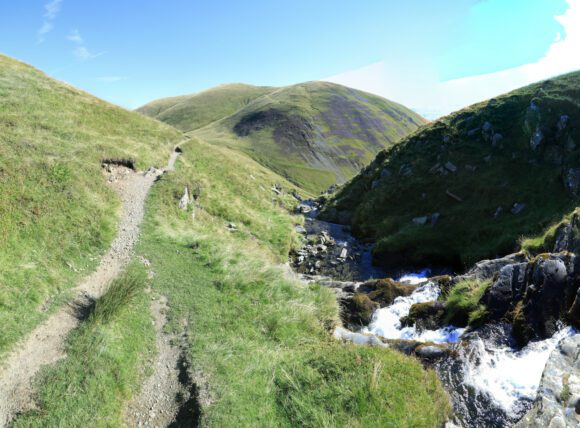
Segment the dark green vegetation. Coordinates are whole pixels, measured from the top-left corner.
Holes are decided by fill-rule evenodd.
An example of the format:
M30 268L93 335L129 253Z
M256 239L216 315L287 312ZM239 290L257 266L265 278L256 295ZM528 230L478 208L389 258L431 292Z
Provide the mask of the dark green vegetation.
M112 283L106 293L97 301L93 310L79 328L74 331L68 339L66 348L67 358L54 366L44 369L36 379L38 402L38 409L17 417L14 427L61 427L83 426L116 427L121 425L123 402L139 389L143 361L151 357L155 347L155 334L149 313L149 296L143 292L146 282L145 273L139 266L133 265L128 271Z
M150 260L154 271L153 290L168 296L170 329L176 332L186 329L193 372L198 373L209 386L206 402L202 407L202 426L295 426L302 419L323 425L384 426L387 420L398 426L439 426L449 412L446 396L432 372L424 371L416 361L389 351L343 345L332 340L329 333L339 320L336 299L330 290L315 285L307 286L290 278L281 266L287 259L288 250L297 242L292 228L298 218L289 215L287 209L295 203L289 193L295 187L245 156L227 149L192 140L183 145L184 154L179 160L176 172L165 177L153 188L140 252ZM202 189L194 206L185 211L177 209L177 203L185 185ZM270 191L272 182L279 182L284 190L281 196ZM231 232L225 225L235 222L238 230Z
M163 166L172 147L180 134L170 127L106 103L76 89L53 80L28 65L0 55L0 326L0 354L9 349L12 344L39 323L56 304L62 303L68 289L94 268L102 253L114 237L119 202L114 192L106 186L100 164L103 158L132 158L140 168L152 165Z
M407 266L446 265L461 269L477 260L511 252L516 249L518 240L523 235L535 235L576 206L580 180L580 73L573 73L525 87L492 100L477 104L441 119L419 130L394 147L380 153L370 166L341 189L325 210L326 219L351 223L356 234L378 241L373 255L376 261L387 266Z
M395 143L426 122L423 118L401 105L373 95L331 83L311 82L282 88L268 88L239 85L226 85L196 95L152 102L138 110L169 123L184 131L193 131L191 135L212 144L225 146L245 153L302 188L314 192L318 192L337 182L341 183L350 178L371 161L379 151Z

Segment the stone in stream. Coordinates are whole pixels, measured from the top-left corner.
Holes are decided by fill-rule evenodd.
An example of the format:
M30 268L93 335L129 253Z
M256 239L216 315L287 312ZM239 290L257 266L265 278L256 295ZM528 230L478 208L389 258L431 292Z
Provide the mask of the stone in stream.
M576 427L580 424L580 333L561 340L557 347L550 356L544 370L536 399L532 408L515 426L515 428Z
M307 233L307 231L304 227L300 225L296 225L295 227L295 231L300 234L304 234L303 235Z
M346 248L342 248L342 249L338 258L344 260L346 260L348 254L348 250Z

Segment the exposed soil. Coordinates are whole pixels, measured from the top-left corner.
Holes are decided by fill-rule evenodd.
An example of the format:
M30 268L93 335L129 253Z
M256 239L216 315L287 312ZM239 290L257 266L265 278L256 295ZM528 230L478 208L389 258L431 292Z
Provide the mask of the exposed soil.
M129 404L125 412L125 424L129 427L141 427L196 426L200 414L195 386L188 375L188 363L181 348L171 343L180 341L176 338L163 332L163 328L166 322L167 301L164 297L152 301L151 308L154 319L157 336L157 356L152 365L153 373L143 384L141 391Z
M43 366L54 363L66 356L64 346L67 334L81 322L78 308L86 306L87 301L94 300L101 296L110 282L126 267L133 256L133 248L139 237L139 228L143 219L145 199L152 185L162 172L152 168L143 173L137 173L128 167L109 164L104 171L108 178L108 182L120 195L122 202L122 211L117 236L95 272L88 277L73 290L76 296L69 304L62 307L39 326L7 356L0 370L0 427L6 427L16 414L34 408L32 380L36 374ZM172 152L165 171L172 170L179 152Z

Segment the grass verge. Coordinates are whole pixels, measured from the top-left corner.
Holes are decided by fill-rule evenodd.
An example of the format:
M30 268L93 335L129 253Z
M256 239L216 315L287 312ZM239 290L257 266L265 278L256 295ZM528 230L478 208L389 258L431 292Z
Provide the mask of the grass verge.
M85 322L71 334L66 343L67 358L53 366L43 370L36 380L38 408L20 416L14 422L14 427L71 427L78 426L117 427L121 425L121 416L124 400L128 399L139 387L142 362L150 358L155 346L155 334L149 313L149 296L143 292L146 280L144 271L140 266L131 265L125 274L113 281L105 294L98 300Z

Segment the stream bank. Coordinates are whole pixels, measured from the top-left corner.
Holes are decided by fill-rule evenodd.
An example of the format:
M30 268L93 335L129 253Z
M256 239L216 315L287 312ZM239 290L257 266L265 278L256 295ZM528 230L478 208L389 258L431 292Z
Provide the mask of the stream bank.
M307 279L336 289L342 307L343 320L350 330L339 328L335 333L336 338L360 344L391 347L419 358L427 366L434 368L452 397L457 423L467 428L484 426L496 428L511 427L529 412L536 399L540 400L545 394L543 390L538 393L546 363L564 339L578 336L578 331L561 323L551 322L552 332L544 337L531 336L529 341L523 344L514 337L512 324L506 322L500 317L475 330L451 325L421 325L409 322L408 317L413 305L438 302L443 289L449 286L449 282L458 281L473 275L495 280L486 298L492 299L502 270L509 271L516 265L524 266L532 262L518 254L500 259L478 263L475 268L464 276L428 279L433 273L428 270L412 273L386 272L372 265L371 245L359 243L344 226L316 220L317 205L303 202L297 209L307 217L302 231L307 243L303 249L292 255L291 261L295 269ZM574 418L575 397L571 397L571 409L563 410L569 417L562 426L574 426L569 424ZM394 277L397 281L385 279L372 279ZM534 267L533 271L536 279L538 270Z

